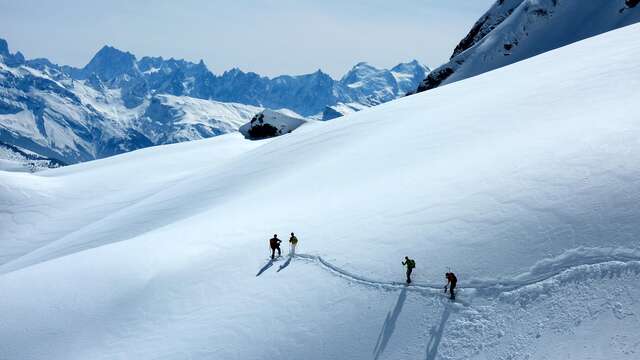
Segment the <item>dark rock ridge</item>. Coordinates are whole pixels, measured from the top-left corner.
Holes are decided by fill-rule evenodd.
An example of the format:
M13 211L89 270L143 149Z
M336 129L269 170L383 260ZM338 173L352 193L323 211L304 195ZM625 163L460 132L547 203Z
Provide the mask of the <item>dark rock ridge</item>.
M640 12L636 7L640 0L498 0L473 26L468 33L456 46L449 61L429 73L417 88L416 92L426 91L449 83L475 76L592 36L640 21Z

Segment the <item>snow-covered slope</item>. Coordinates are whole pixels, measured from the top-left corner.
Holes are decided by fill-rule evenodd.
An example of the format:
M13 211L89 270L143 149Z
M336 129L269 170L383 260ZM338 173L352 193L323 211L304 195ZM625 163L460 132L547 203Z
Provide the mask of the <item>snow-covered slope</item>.
M236 134L142 150L105 159L33 174L0 172L0 294L0 354L7 359L102 359L125 358L164 359L606 359L636 359L640 349L636 334L640 331L640 159L637 155L640 130L633 105L640 82L640 26L634 25L454 84L348 115L345 121L310 123L288 136L250 143ZM285 239L292 230L298 235L300 256L272 263L267 260L267 239L275 232ZM453 304L442 296L443 272L452 269L460 278L458 299ZM404 287L401 260L406 254L417 260L413 286Z
M465 38L457 45L449 62L437 68L428 75L418 88L418 92L430 89L477 75L601 33L640 21L640 9L636 0L498 0L476 23ZM577 64L582 59L574 59Z

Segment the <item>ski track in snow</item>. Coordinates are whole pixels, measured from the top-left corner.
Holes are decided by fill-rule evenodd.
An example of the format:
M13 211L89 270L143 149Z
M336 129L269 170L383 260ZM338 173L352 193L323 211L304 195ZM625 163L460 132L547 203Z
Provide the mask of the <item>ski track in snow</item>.
M631 271L640 274L640 252L634 250L601 248L578 248L553 258L540 261L533 266L528 272L518 275L511 279L474 279L462 282L469 285L458 285L457 290L471 290L478 295L491 296L497 296L505 300L512 298L511 295L525 291L531 291L542 286L543 290L558 283L563 283L593 277L616 274L627 271ZM294 258L299 258L318 265L325 270L349 281L368 286L390 290L407 288L407 290L421 292L427 294L442 293L444 286L439 284L431 283L413 283L409 285L403 282L373 280L345 270L329 262L320 256L307 254L296 254ZM555 284L547 283L555 279Z

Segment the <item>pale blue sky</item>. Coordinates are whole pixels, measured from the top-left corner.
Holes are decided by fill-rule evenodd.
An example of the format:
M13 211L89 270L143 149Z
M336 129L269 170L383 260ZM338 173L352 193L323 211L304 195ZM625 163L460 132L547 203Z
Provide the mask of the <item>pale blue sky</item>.
M203 60L215 74L234 67L267 75L309 73L319 68L337 78L359 61L366 61L376 66L387 67L414 59L433 67L446 61L457 43L494 0L257 0L185 0L179 1L127 0L0 0L0 36L8 41L12 51L21 50L28 58L47 57L56 63L83 66L105 43L133 53L139 58L146 55L181 58L193 61Z

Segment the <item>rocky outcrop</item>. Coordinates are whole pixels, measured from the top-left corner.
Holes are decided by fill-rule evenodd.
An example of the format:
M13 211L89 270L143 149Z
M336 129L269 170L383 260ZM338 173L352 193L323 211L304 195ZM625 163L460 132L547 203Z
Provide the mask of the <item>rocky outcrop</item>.
M474 25L466 36L457 44L449 61L428 74L417 88L417 92L429 90L453 82L481 74L574 42L611 30L640 21L640 12L633 8L638 4L639 0L592 0L588 1L570 0L498 0Z

